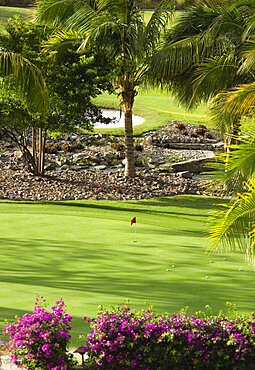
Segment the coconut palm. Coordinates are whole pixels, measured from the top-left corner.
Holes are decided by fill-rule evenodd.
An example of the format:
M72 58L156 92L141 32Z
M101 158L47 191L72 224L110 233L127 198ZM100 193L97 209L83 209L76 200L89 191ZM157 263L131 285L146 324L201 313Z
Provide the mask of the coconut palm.
M113 88L117 93L125 116L125 138L126 154L125 177L135 177L135 168L133 134L132 115L134 101L138 92L137 87L147 80L150 62L154 51L170 16L168 0L163 0L154 11L148 23L144 22L143 15L136 0L94 0L90 1L64 0L42 0L38 2L37 13L37 20L56 26L60 31L49 41L48 48L60 50L64 47L68 47L69 43L78 39L80 43L79 51L82 53L89 46L97 47L109 54L117 63L113 84Z
M244 92L254 81L254 66L244 52L251 47L251 43L255 9L255 2L239 0L219 3L211 0L206 0L193 7L190 11L182 15L179 21L168 34L162 47L154 56L153 62L154 83L160 83L169 87L176 95L180 102L191 108L204 101L209 103L217 126L223 133L233 130L233 125L238 122L243 112L236 109L234 117L232 108L228 108L229 115L226 111L230 99L224 95L233 89L232 97L237 91ZM245 67L244 58L251 68Z
M210 250L217 250L224 248L231 250L238 248L245 252L249 257L253 258L254 245L255 197L255 131L249 132L245 136L235 135L236 128L240 129L241 118L245 116L252 117L254 113L255 94L255 50L254 46L255 26L255 2L247 0L237 0L218 4L210 0L206 0L193 7L189 12L185 13L175 27L170 31L161 48L155 55L153 61L154 83L161 83L176 93L178 99L190 109L202 101L209 102L213 119L218 129L236 141L235 145L228 145L229 152L220 155L217 159L216 166L223 166L219 176L223 182L221 188L232 193L233 199L230 206L225 205L224 209L214 217L215 223L210 230L211 245ZM251 117L248 121L250 125L255 124Z

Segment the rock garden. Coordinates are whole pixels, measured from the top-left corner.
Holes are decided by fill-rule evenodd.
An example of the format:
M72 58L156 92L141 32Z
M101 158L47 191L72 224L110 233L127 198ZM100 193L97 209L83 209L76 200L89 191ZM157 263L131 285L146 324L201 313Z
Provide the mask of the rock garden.
M0 198L16 200L48 200L91 199L110 199L114 200L131 199L140 199L179 194L199 194L206 193L203 178L199 175L203 170L204 164L214 156L216 152L222 149L222 139L203 125L197 126L181 122L173 121L167 125L155 131L148 132L140 137L135 138L137 177L133 179L125 179L123 175L125 156L123 138L104 134L63 134L57 138L49 137L46 143L46 171L44 177L37 177L30 174L27 170L20 151L13 143L3 138L0 143Z

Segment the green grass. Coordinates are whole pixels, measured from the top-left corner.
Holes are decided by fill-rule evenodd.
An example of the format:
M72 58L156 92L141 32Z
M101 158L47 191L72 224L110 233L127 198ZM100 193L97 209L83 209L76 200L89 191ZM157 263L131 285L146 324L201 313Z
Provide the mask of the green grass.
M14 7L0 6L0 32L5 32L4 27L5 23L7 19L16 15L18 15L23 18L28 18L31 16L32 12L32 8L26 8Z
M147 303L153 305L158 312L175 312L188 305L190 313L204 308L207 303L216 311L225 307L227 301L236 303L240 311L249 313L254 309L255 289L254 270L244 262L244 257L238 254L227 255L225 261L222 255L212 256L204 253L207 243L205 236L208 226L208 216L215 204L222 201L211 197L179 196L139 201L114 202L108 201L75 201L46 204L38 203L0 202L1 244L1 265L0 274L1 294L0 321L2 326L5 319L13 320L14 316L31 311L36 293L45 296L51 304L60 297L64 297L69 313L74 316L74 322L72 346L79 345L78 335L88 329L81 318L85 315L95 316L99 304L106 306L121 303L128 299L132 307L142 308ZM134 243L134 226L130 226L130 220L135 215L137 219L137 243Z
M2 22L11 17L15 15L20 15L20 16L25 18L30 16L31 14L31 8L14 7L0 6L0 18L1 22Z
M174 120L195 124L204 124L209 127L213 127L208 115L208 110L206 105L202 105L192 111L188 111L178 103L176 99L169 93L165 92L161 92L157 89L150 89L146 91L141 89L140 93L136 96L133 113L136 115L142 116L146 121L142 124L134 127L134 135L140 135L145 132L156 129L169 123ZM105 108L112 108L119 109L119 103L116 95L109 95L105 93L97 97L94 101L96 105ZM124 135L124 128L106 128L104 129L95 129L95 133L102 132L118 135Z
M31 14L31 10L32 8L11 7L4 6L0 6L0 31L2 31L4 27L4 24L8 18L18 15L24 18L28 18Z

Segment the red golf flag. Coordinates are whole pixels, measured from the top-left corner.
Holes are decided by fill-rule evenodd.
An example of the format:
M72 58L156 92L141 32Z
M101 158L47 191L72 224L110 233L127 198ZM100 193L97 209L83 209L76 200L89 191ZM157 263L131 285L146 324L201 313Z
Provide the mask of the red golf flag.
M135 223L136 223L136 217L133 217L131 220L131 225Z

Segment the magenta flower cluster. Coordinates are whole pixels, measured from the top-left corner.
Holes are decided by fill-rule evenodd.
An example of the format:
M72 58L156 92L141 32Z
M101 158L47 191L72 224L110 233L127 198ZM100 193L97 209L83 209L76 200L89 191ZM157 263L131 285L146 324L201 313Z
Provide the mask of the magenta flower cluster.
M210 370L229 369L255 369L255 317L237 317L230 319L222 315L201 317L189 316L184 312L171 315L157 315L150 309L142 311L133 311L128 307L124 305L110 310L101 310L95 320L84 318L91 326L91 332L87 335L85 349L92 365L99 369L113 369L126 370L130 369L143 370L160 370L205 369Z
M16 322L6 325L2 332L6 335L9 335L10 343L9 349L11 358L16 365L20 365L27 369L54 370L65 370L74 363L72 356L67 351L67 344L70 338L71 323L72 317L66 313L64 301L61 299L54 304L49 313L45 308L45 301L42 297L36 299L33 314L26 313L21 318L17 318Z

